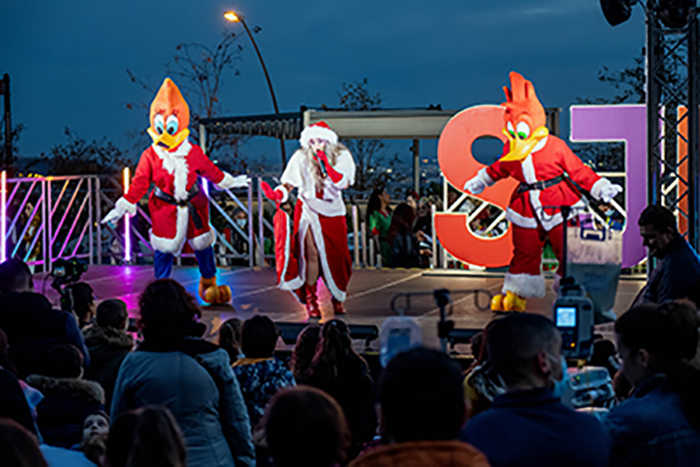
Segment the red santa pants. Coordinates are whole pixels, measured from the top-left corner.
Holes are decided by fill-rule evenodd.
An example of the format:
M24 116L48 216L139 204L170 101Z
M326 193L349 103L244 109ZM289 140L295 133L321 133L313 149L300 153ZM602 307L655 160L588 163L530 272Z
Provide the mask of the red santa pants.
M543 249L546 239L549 238L554 253L560 265L556 273L559 273L562 262L563 232L563 224L559 224L547 232L538 222L537 229L525 228L512 224L513 232L513 237L514 253L510 263L509 274L526 274L538 277L541 273L541 266Z
M344 215L330 217L308 212L304 215L303 201L297 200L294 216L294 236L296 240L293 253L300 263L299 272L303 281L304 279L306 260L302 255L303 241L310 228L318 251L321 268L320 273L330 293L336 300L344 301L346 296L347 288L352 272L352 261L348 246L346 217Z

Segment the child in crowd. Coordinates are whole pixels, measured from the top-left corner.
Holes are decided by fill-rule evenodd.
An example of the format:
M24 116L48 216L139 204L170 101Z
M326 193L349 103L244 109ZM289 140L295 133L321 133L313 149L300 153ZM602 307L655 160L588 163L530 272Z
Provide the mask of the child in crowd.
M233 363L241 356L241 334L243 322L240 318L231 318L223 323L219 331L219 346L228 352L231 363Z

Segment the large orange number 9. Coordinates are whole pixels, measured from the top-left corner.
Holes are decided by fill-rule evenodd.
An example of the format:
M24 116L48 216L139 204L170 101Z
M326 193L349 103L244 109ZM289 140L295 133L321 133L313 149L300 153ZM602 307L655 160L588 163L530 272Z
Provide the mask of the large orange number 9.
M489 136L500 138L505 144L506 140L502 132L505 110L502 106L482 105L466 109L456 115L447 123L440 136L438 147L438 161L442 172L448 182L462 192L465 182L475 176L484 165L478 162L472 155L472 143L481 136ZM509 264L512 254L512 230L509 226L505 234L497 238L483 238L472 233L467 224L467 214L463 213L442 212L435 215L435 230L442 246L454 257L469 264L487 267L502 267ZM505 210L517 182L511 178L507 178L484 190L478 198Z

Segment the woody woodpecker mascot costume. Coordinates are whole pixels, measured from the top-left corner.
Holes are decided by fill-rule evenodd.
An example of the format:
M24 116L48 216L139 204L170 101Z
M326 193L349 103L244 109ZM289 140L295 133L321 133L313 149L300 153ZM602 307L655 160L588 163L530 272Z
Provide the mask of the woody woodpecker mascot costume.
M545 110L536 95L533 85L516 72L510 72L511 89L504 87L506 102L502 104L505 108L504 133L508 140L500 159L479 171L477 175L465 183L465 190L477 195L487 187L508 176L515 178L520 184L514 192L506 212L506 218L512 223L514 252L501 294L496 295L492 300L491 307L493 311L525 311L527 297L544 297L545 285L541 269L541 260L544 243L549 238L559 264L563 264L562 249L564 220L559 206L572 206L571 217L587 204L572 181L595 198L609 203L623 188L599 176L582 162L568 147L564 141L550 134L546 126Z
M344 145L338 142L338 136L324 121L305 127L300 136L301 148L294 153L283 172L280 185L273 190L267 183L262 182L261 186L267 198L279 204L288 200L290 191L295 188L299 191L295 208L293 226L290 230L287 214L278 208L274 221L278 279L278 286L293 293L306 307L309 317L318 319L321 315L318 303L317 288L318 278L322 277L332 297L332 307L335 315L346 314L343 305L352 271L352 264L347 242L346 208L341 192L353 184L356 168L352 155Z
M197 145L188 142L189 108L181 93L172 80L166 78L150 107L150 127L146 130L154 143L142 153L128 192L116 202L115 206L101 222L115 222L126 214L132 216L136 214L137 204L153 184L154 188L149 195L149 210L152 222L150 241L155 251L154 269L156 279L170 277L174 257L188 240L197 259L201 275L199 293L206 303L227 303L232 297L228 286L217 286L213 246L215 235L209 224L209 200L199 186L197 180L200 175L213 183L220 189L225 189L247 186L248 178L243 175L235 177L218 169Z

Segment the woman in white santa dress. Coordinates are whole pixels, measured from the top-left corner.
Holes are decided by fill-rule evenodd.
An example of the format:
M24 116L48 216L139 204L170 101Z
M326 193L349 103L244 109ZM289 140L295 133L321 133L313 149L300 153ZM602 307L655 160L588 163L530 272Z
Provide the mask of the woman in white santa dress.
M352 270L352 263L347 242L346 208L341 192L353 184L356 168L352 155L344 145L338 142L338 136L324 121L305 127L300 136L301 148L294 153L281 176L281 184L273 190L267 183L262 182L262 189L269 199L279 204L287 200L292 189L298 189L298 199L294 213L293 232L286 232L286 222L275 222L278 265L279 287L293 292L306 307L309 317L318 319L321 315L318 303L317 284L319 277L323 278L325 284L332 297L332 307L336 315L346 313L343 304ZM278 215L286 216L281 211Z

